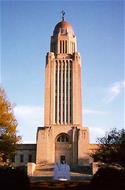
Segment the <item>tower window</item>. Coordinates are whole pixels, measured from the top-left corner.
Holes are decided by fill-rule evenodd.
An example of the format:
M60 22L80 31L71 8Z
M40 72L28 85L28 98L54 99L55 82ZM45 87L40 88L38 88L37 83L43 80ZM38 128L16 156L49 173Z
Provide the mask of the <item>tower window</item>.
M70 123L72 123L72 61L70 61Z
M65 46L64 41L63 39L63 41L63 53L65 53L65 49L64 44Z
M61 52L61 46L62 44L60 40L60 42L60 54Z
M59 123L61 123L61 61L58 62L60 62L59 71Z
M66 143L64 142L69 142L69 139L68 135L64 134L62 134L57 138L57 142L63 142Z
M66 121L68 124L68 62L67 60L67 64L66 77Z
M58 63L56 59L56 66L55 79L55 123L57 123L57 89L58 81L57 83L58 73Z
M65 53L67 53L67 41L65 41Z

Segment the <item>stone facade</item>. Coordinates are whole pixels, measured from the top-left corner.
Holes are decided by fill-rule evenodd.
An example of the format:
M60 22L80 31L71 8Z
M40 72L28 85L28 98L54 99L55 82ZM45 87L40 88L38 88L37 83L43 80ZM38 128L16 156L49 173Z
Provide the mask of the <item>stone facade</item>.
M76 126L65 126L55 125L57 126L43 127L45 128L42 127L38 129L37 146L37 154L36 163L39 164L44 163L51 164L59 161L61 156L63 155L65 156L68 163L68 164L72 165L76 164L75 165L79 164L80 165L87 164L88 162L88 154L87 156L88 150L88 129L86 128L81 129Z
M48 128L48 133L46 130L46 132L50 138L48 138L48 142L50 143L48 147L45 146L48 145L47 140L47 138L44 139L46 139L45 144L42 144L38 146L40 147L44 147L44 152L43 156L39 150L37 150L37 151L39 154L39 156L37 154L37 156L42 158L44 157L45 159L44 163L47 163L48 158L46 152L47 154L47 148L50 156L51 155L53 156L53 160L49 161L49 163L54 162L59 159L62 152L67 155L67 161L70 165L72 162L75 166L77 162L77 157L76 159L74 155L73 157L73 151L71 151L74 147L74 151L76 151L75 155L77 155L78 151L75 146L71 143L72 136L74 136L77 129L76 128L72 129L74 130L74 135L71 130L69 126L69 131L65 131L65 128L63 131L62 135L65 134L70 136L70 141L68 142L62 143L62 145L59 143L58 143L57 139L61 136L56 134L58 134L58 130L54 135L51 135L51 128ZM13 165L16 166L26 166L28 162L36 163L36 154L37 145L35 144L18 144L17 149L15 155L13 159ZM95 144L88 144L87 140L86 142L88 145L86 151L84 148L84 156L83 156L84 160L84 164L88 164L88 155L98 149L99 145ZM80 140L84 141L88 137L85 137L85 133L87 129L84 131L83 129L82 132L83 134L81 135L82 139ZM45 133L45 128L39 126L38 131L44 130ZM89 157L89 163L92 163L93 161L91 157ZM79 166L83 160L83 159L79 159ZM83 149L81 146L81 151L83 154ZM55 141L51 139L51 138L55 139ZM76 142L78 141L74 141L74 145ZM37 162L38 163L40 163L38 159ZM42 141L38 141L38 138L37 141L40 142ZM55 156L55 160L54 158ZM50 139L52 140L49 140Z
M89 139L89 134L88 129L82 126L82 113L81 78L81 67L80 54L77 50L77 41L72 26L66 21L63 20L57 24L54 29L53 34L51 37L50 50L47 54L46 58L45 77L45 96L44 123L44 127L38 128L37 135L37 143L36 160L36 164L40 164L44 163L48 164L52 164L59 161L61 156L65 156L67 162L71 165L85 165L89 163L88 151Z
M41 165L53 164L59 161L61 156L65 156L67 163L71 166L81 166L88 165L94 161L89 157L89 153L98 148L96 145L89 144L89 130L82 123L82 110L81 79L81 63L80 54L77 50L77 42L75 34L71 25L63 20L57 24L54 29L50 44L50 52L48 52L46 56L45 75L45 94L44 117L44 127L38 127L37 133L36 144L28 144L18 145L15 157L15 165L26 165L30 161L36 163L36 168ZM34 168L33 164L29 164L29 170L32 174L32 168Z
M34 162L35 164L36 160L36 144L18 144L17 147L17 149L14 157L12 161L13 161L13 165L16 166L26 166L28 162Z

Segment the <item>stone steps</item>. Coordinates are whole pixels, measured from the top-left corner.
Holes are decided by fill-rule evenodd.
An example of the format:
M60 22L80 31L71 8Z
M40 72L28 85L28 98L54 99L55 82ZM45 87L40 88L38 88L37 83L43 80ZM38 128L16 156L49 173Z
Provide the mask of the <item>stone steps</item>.
M53 180L53 176L54 164L48 165L44 165L40 164L42 165L38 165L37 164L36 169L33 175L34 179L41 178L41 180ZM91 175L87 175L82 173L70 171L72 172L70 172L71 176L71 180L83 180L90 179L91 177Z
M33 176L53 176L54 164L48 165L38 164L40 165L37 165L34 173Z
M53 181L53 176L30 176L30 181L33 182L39 182L42 181L40 182L45 181ZM92 179L92 175L80 175L82 176L76 175L74 173L74 176L71 172L71 181L88 181Z

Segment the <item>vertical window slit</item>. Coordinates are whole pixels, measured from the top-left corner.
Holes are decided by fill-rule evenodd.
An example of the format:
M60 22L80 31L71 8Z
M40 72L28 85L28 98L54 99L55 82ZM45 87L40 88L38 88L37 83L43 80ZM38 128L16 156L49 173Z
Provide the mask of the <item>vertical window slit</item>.
M58 74L58 62L56 60L56 66L55 79L55 123L57 123L57 86L58 82L57 84Z

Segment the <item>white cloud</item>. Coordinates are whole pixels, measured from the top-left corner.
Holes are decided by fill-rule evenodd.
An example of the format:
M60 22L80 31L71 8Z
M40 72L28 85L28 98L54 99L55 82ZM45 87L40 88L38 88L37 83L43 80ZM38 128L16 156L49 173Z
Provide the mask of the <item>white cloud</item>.
M14 112L17 117L21 117L22 119L22 117L26 118L29 117L27 118L31 117L29 118L34 117L39 113L43 114L41 113L43 113L43 108L39 106L32 106L22 105L18 105L20 106L16 106L14 109Z
M95 143L96 142L98 137L103 137L105 134L107 130L101 127L96 127L92 126L94 127L89 127L90 141L90 143Z
M26 140L22 142L25 144L32 144L37 143L35 142L31 140L32 141L26 141Z
M16 129L20 132L19 133L22 137L23 142L32 142L32 143L36 141L36 135L37 127L42 126L43 126L43 111L44 113L43 107L37 106L21 105L14 107L14 113L18 123L18 129Z
M114 83L109 87L107 96L104 98L104 102L107 103L112 102L121 92L124 88L125 86L125 81L119 81Z
M102 115L106 114L106 112L98 110L86 109L84 109L83 112L83 114L87 114L96 115Z

